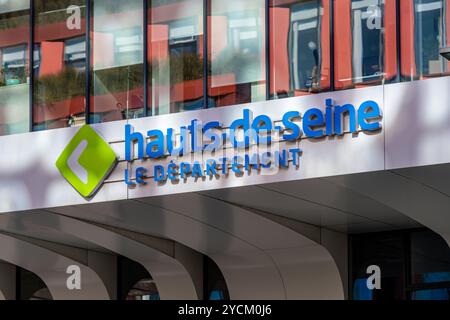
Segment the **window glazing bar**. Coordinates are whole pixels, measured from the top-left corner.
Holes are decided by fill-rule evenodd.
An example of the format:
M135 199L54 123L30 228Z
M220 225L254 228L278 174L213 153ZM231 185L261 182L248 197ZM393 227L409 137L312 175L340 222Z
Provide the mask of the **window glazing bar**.
M29 45L29 132L32 132L34 129L34 98L34 40L35 42L34 35L34 21L35 23L34 14L34 0L30 0L29 13L29 28L30 32Z
M148 33L148 0L143 0L143 37L144 41L143 42L143 49L144 81L144 104L143 117L149 117L148 106L149 101L148 96L149 81L148 76L149 67L148 58L148 45L150 40Z
M208 35L208 0L203 0L203 97L204 99L203 108L206 109L209 107L208 90L208 75L209 77L208 70L208 44L209 40Z
M86 25L86 36L85 34L86 48L85 79L85 95L86 99L85 106L85 120L86 124L90 124L90 104L91 100L90 96L91 92L91 45L91 39L90 35L91 29L91 0L86 0L86 11L85 15Z

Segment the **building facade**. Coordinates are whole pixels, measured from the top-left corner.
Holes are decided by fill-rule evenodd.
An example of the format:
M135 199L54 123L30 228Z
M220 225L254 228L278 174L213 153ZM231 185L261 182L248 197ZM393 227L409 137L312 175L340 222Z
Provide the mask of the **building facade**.
M450 1L444 0L0 0L0 279L0 298L11 299L298 299L413 300L450 299L450 62L440 55L440 49L450 46Z

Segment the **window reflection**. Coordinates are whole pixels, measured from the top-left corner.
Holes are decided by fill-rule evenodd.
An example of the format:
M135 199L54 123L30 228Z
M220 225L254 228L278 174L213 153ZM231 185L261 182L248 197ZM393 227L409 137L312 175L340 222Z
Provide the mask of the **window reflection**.
M282 98L288 96L298 96L330 89L330 62L329 1L311 0L298 0L294 1L274 0L270 7L270 72L271 76L270 93L272 98Z
M125 300L160 300L160 297L154 281L150 278L146 279L143 279L139 281L135 284L133 286L128 292L126 297Z
M339 36L334 38L335 50L335 89L340 89L379 84L384 80L390 81L395 79L397 73L396 28L396 6L395 1L373 0L342 0L335 1L334 22L335 34Z
M39 130L79 125L85 123L85 27L85 0L63 0L55 1L35 0L35 21L34 32L35 36L34 51L34 64L33 68L34 76L34 115L33 120L34 130Z
M151 101L151 114L156 115L203 108L204 103L203 98L203 40L203 0L167 0L153 1L149 0L149 22L148 29L149 41L148 45L149 73L149 101Z
M406 80L412 80L432 76L439 76L449 71L449 63L439 55L439 47L449 46L450 42L447 36L450 26L448 11L449 1L445 0L401 0L401 8L402 12L401 21L402 34L406 35L401 39L402 65L402 77Z
M450 300L450 288L438 288L440 289L436 289L418 290L413 292L412 295L412 300Z
M411 250L412 278L411 280L413 284L443 282L450 282L450 249L445 241L441 237L434 233L429 231L418 231L411 234Z
M9 0L0 2L0 135L11 134L29 131L29 87L28 83L29 75L29 61L28 57L29 41L29 1L25 0Z
M400 231L353 235L351 240L352 296L354 300L410 299L417 300L450 300L450 249L444 239L437 234L427 229L413 229ZM368 273L367 266L376 265L381 268L381 290L370 290L367 286Z
M208 85L209 107L216 107L265 100L265 1L261 0L250 0L246 1L236 0L210 0L208 20L208 52L209 74Z
M155 115L266 100L266 85L265 0L208 0L207 24L208 40L204 38L203 0L147 0L148 12L144 13L142 0L92 0L90 23L91 31L91 91L86 93L86 0L35 0L33 58L33 66L29 67L29 0L1 0L0 5L0 135L29 131L30 122L29 103L29 88L30 68L34 76L33 130L40 130L85 124L86 96L90 97L90 122L96 123L144 116L144 72L148 72L148 115ZM333 0L334 53L330 47L330 0L270 0L269 5L269 49L270 99L297 96L330 90L333 71L336 90L361 87L396 81L398 68L402 80L406 81L448 75L450 63L440 56L439 48L450 45L447 35L450 31L449 0ZM148 56L144 57L144 14L147 14ZM330 54L334 54L334 70L331 70ZM148 61L148 71L143 70L144 58ZM397 44L397 25L401 36ZM208 56L204 58L205 40Z
M414 300L450 300L450 249L445 240L438 235L428 230L415 231L411 235L411 281L412 287L411 298Z
M143 2L139 0L92 0L92 12L93 16L91 20L92 36L92 81L90 122L95 123L139 117L143 115L144 99L143 81L144 77L143 58Z

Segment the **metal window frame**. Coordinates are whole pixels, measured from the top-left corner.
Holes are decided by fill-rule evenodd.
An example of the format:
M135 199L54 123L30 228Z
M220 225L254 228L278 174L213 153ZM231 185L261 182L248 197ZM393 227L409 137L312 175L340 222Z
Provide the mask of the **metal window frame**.
M148 74L149 70L148 51L148 41L150 40L148 32L148 12L149 8L148 4L148 0L143 0L143 53L144 83L144 108L143 113L144 117L148 117L149 113L148 103L149 101L148 96L149 90L149 79ZM153 114L150 115L151 117Z
M395 83L402 82L401 67L402 58L401 45L401 20L400 1L402 0L396 0L396 44L397 48L396 52L397 54L396 58L397 62L397 75L395 79Z
M330 48L330 58L329 56L330 62L330 87L329 91L331 92L336 91L335 88L335 57L334 36L334 0L329 0L329 6L330 10L329 15L329 26Z
M209 5L208 0L203 0L203 109L208 109L209 107L208 86L209 86L208 57L209 54L208 49L209 40L208 31L208 23Z
M86 14L85 12L86 30L85 38L86 44L86 51L85 74L85 123L90 125L91 121L91 100L90 96L91 92L91 39L90 35L91 31L91 18L92 0L86 0Z
M266 91L266 101L270 101L270 83L271 85L270 79L271 81L270 74L270 66L271 68L270 61L270 4L271 0L265 0L265 68Z
M30 0L29 19L29 36L30 34L29 43L29 68L28 66L29 72L29 125L28 123L29 128L29 132L34 132L34 43L35 39L34 34L34 29L35 21L34 17L35 11L34 4L34 0Z
M21 271L21 267L15 265L15 299L16 301L20 301L21 300L22 292L22 284ZM32 1L34 0L29 0Z

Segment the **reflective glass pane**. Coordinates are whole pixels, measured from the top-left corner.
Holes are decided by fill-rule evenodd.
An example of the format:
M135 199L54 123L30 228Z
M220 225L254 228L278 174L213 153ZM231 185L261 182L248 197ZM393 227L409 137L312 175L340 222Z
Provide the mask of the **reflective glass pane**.
M412 295L412 300L441 300L439 301L446 300L450 300L450 288L437 288L439 289L434 289L418 290L413 292Z
M143 0L92 0L91 36L92 52L92 58L90 110L90 122L95 123L139 117L143 115L144 97L143 37Z
M209 107L216 107L265 100L266 83L265 70L265 0L259 0L210 0L208 19L208 65L209 72L208 85Z
M149 38L148 49L149 71L149 109L152 115L156 115L203 108L204 103L203 96L204 83L203 70L203 49L204 45L203 28L203 0L163 0L155 1L149 0L148 34Z
M281 98L291 96L298 96L328 90L330 86L330 2L318 0L298 0L294 1L278 0L272 0L270 8L270 94L272 98Z
M397 48L396 5L395 1L373 0L334 0L334 31L336 36L334 40L335 52L335 89L341 89L380 84L384 81L395 81L397 73Z
M355 300L402 300L406 298L405 287L405 253L406 249L402 233L371 233L362 235L356 235L352 237L351 247L352 263L352 283L351 287L352 291L352 298ZM381 290L370 290L367 286L367 280L370 275L367 272L367 267L375 265L381 269Z
M33 120L34 130L68 127L85 123L85 61L86 57L85 42L85 15L86 11L85 0L61 0L55 1L35 0L35 22L34 31L35 37L34 50L34 113Z
M2 135L25 132L29 130L29 53L29 0L8 0L6 1L0 1L0 135Z
M444 282L450 282L450 249L445 241L438 235L430 231L419 231L411 233L411 265L412 269L411 274L412 278L411 280L413 284L420 284Z
M401 55L402 60L401 71L403 80L413 80L433 76L441 76L449 71L449 62L439 55L439 49L450 45L448 34L450 30L450 17L449 10L450 1L446 0L401 0Z

